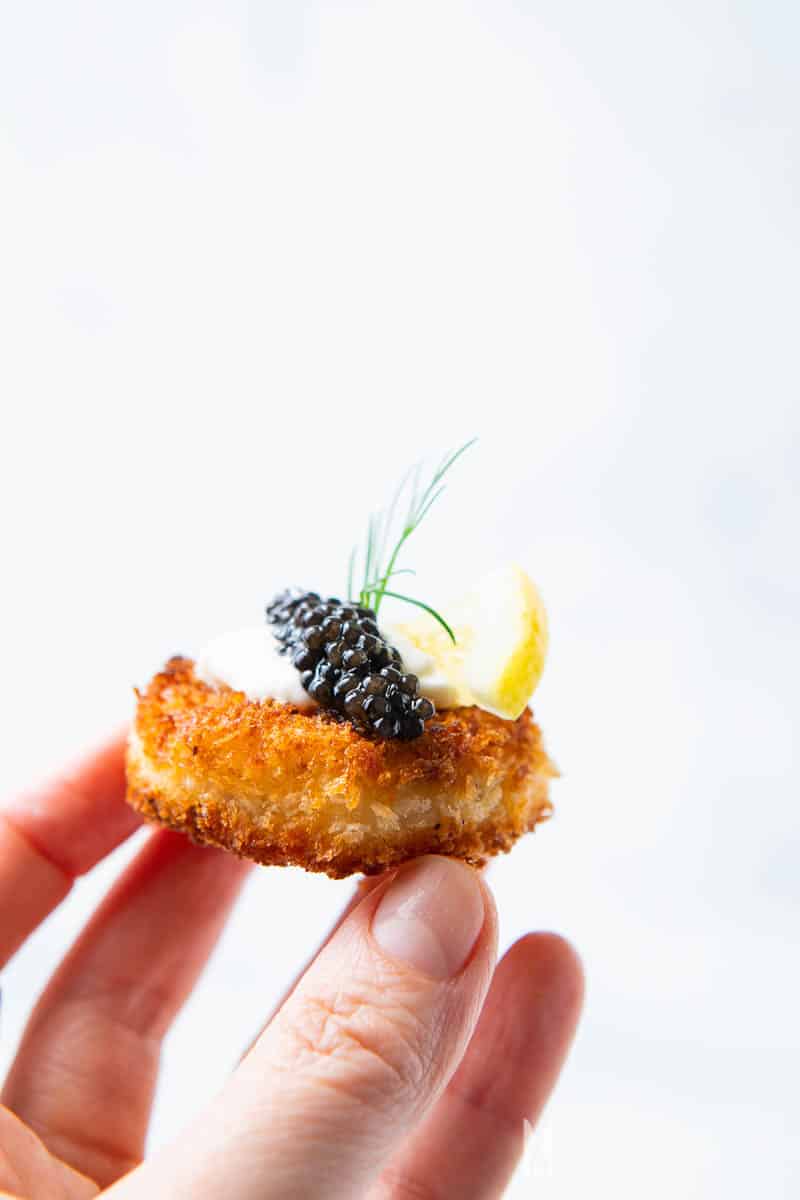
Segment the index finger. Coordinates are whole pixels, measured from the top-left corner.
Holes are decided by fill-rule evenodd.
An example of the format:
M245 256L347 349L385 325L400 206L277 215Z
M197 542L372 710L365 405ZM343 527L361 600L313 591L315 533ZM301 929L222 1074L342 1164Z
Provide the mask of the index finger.
M67 895L76 877L88 871L130 835L142 820L125 803L125 731L43 784L0 804L0 967L17 951L26 938Z

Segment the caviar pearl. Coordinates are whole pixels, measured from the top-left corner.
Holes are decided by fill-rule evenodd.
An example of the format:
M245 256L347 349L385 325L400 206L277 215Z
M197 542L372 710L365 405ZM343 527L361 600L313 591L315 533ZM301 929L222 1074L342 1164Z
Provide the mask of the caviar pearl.
M374 612L366 607L343 604L336 598L322 598L317 593L284 591L267 607L267 618L283 651L300 673L301 684L318 704L350 720L357 728L383 739L414 740L424 732L424 722L435 715L434 705L427 698L419 696L419 681L416 675L403 672L403 661L398 649L381 635Z

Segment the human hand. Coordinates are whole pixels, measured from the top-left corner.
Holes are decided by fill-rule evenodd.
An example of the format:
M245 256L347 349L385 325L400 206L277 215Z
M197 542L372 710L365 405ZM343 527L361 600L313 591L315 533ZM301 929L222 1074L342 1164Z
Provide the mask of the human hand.
M159 829L120 878L56 973L34 1010L2 1094L0 1113L0 1199L85 1200L101 1192L115 1200L268 1200L276 1197L487 1200L501 1195L561 1067L581 1008L582 974L572 949L554 935L529 935L516 942L495 970L496 916L490 893L479 874L452 860L425 857L360 886L339 922L215 1100L178 1141L141 1164L162 1039L202 969L249 867L225 853L195 846L183 837ZM139 819L124 803L123 743L120 738L64 776L0 811L0 967L67 893L72 884L132 832Z

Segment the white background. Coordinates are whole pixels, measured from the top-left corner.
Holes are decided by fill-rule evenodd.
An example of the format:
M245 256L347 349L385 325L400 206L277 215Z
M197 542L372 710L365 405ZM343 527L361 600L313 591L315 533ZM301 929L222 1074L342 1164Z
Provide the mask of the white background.
M506 944L528 927L563 930L584 954L590 986L580 1038L515 1196L785 1196L797 1189L798 969L797 675L798 259L797 6L741 0L335 3L33 1L0 5L0 385L3 407L2 785L12 789L113 726L130 711L131 689L171 652L193 652L209 634L260 619L262 604L286 581L341 591L349 545L410 460L480 436L412 550L420 593L441 599L489 566L517 559L540 581L552 619L552 655L534 706L562 772L555 819L492 869ZM257 872L206 977L168 1042L152 1142L166 1140L218 1085L351 886L276 869ZM2 1059L6 1064L30 1001L128 850L88 878L5 972Z

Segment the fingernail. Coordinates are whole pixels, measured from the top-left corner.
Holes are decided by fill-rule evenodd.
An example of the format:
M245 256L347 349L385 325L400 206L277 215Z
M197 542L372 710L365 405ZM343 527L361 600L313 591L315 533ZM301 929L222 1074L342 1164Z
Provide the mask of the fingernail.
M387 954L438 980L448 979L458 972L470 954L483 926L485 914L483 896L476 874L464 864L440 857L426 857L401 869L386 891L373 917L372 932L381 949Z

